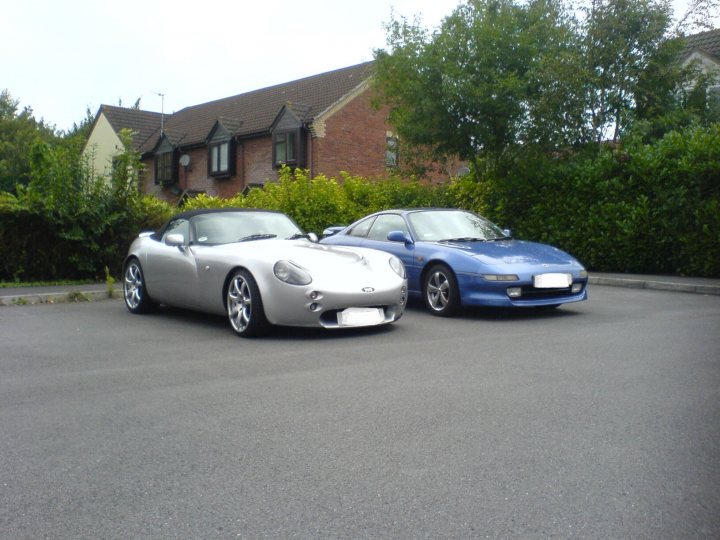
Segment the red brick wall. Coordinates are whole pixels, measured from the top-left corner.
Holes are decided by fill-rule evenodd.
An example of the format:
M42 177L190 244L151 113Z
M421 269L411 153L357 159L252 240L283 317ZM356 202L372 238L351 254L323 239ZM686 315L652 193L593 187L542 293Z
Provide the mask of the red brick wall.
M270 136L267 136L243 141L244 152L245 156L244 160L245 174L244 181L246 185L252 183L263 183L268 180L277 180L277 171L272 168L272 140Z
M368 90L348 103L327 119L325 126L325 137L312 138L312 171L314 175L324 174L329 177L339 177L342 170L352 174L371 178L386 176L387 170L385 165L386 135L391 129L386 121L387 109L374 110L370 103L370 91Z

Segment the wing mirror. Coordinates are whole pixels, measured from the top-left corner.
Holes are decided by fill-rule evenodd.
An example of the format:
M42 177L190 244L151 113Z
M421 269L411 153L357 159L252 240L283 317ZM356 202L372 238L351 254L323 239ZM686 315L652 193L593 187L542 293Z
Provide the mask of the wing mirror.
M317 234L313 232L310 232L306 234L310 242L317 243L319 239Z
M407 232L399 231L393 231L389 232L387 236L387 240L394 242L401 242L405 244L413 244L413 240Z
M182 234L175 233L173 234L168 234L165 238L165 244L169 246L182 248L185 244L185 240Z
M344 226L332 226L323 230L322 234L323 238L325 238L334 235L345 228Z
M503 233L506 237L511 238L512 238L512 230L509 228L505 228L504 230L503 228Z

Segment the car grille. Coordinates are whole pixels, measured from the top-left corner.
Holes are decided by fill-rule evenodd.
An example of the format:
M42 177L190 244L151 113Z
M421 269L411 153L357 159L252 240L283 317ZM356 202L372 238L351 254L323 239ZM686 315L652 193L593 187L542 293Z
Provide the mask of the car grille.
M569 296L573 294L570 287L558 288L537 288L530 286L522 286L522 294L520 299L551 299Z

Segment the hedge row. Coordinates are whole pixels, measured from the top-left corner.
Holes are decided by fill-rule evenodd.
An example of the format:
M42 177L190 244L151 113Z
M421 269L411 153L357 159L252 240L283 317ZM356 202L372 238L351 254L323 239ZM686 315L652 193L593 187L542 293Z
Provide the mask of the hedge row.
M534 162L534 166L545 174L539 178L536 173L515 176L511 181L491 182L465 191L479 191L480 206L494 219L512 226L519 236L554 244L574 254L590 268L597 271L673 274L720 277L720 125L715 124L709 128L693 128L671 133L651 146L632 140L617 149L606 148L597 153L549 163Z
M618 148L601 148L560 157L536 157L519 160L509 178L485 178L479 182L470 176L437 186L393 178L378 182L348 175L337 179L322 177L309 178L306 171L282 171L279 181L226 200L203 196L188 201L185 208L231 206L276 209L291 215L305 230L320 232L329 225L347 224L368 213L390 207L459 207L478 211L502 226L512 228L516 237L554 244L577 256L590 270L677 274L720 277L720 125L691 129L671 133L651 146L631 139ZM106 267L117 276L125 251L139 230L157 227L177 209L149 196L124 199L103 198L72 213L54 211L51 207L0 194L0 277L1 281L102 278Z
M0 195L0 281L41 281L87 279L104 279L106 267L114 277L120 274L122 261L132 240L141 229L156 228L170 216L172 211L169 206L152 197L139 197L121 207L108 200L102 200L69 214L50 210L41 205L29 205L8 194Z

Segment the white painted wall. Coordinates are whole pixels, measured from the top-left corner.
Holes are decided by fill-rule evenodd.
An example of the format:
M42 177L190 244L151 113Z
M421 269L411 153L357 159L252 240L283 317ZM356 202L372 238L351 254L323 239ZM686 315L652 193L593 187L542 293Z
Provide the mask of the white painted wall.
M96 122L86 144L83 154L91 160L90 164L95 175L100 175L110 177L112 170L112 158L124 150L122 143L109 122L102 112Z

